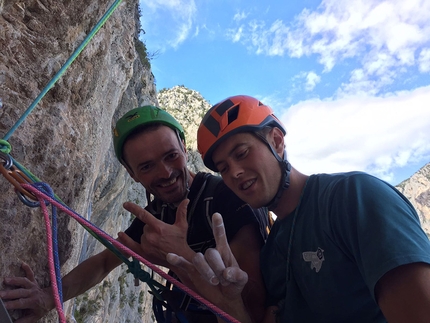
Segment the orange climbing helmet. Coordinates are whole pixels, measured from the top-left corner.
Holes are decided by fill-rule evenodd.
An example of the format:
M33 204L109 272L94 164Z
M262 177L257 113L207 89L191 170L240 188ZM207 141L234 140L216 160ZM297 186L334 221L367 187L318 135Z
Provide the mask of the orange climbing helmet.
M262 129L266 126L272 126L277 127L282 130L285 136L286 132L280 120L274 114L272 109L255 98L244 95L236 95L228 98L214 105L205 115L200 124L197 135L198 149L206 166L213 171L217 171L212 159L213 152L219 145L222 142L233 135L242 132L255 132Z

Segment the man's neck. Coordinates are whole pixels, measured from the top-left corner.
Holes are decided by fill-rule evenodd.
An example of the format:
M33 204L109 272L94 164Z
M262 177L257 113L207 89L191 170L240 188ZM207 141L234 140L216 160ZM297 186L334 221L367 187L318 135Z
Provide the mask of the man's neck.
M292 168L290 176L290 187L284 191L279 202L277 207L273 211L279 219L283 219L293 212L298 205L300 201L301 196L306 184L306 182L309 176L303 174Z

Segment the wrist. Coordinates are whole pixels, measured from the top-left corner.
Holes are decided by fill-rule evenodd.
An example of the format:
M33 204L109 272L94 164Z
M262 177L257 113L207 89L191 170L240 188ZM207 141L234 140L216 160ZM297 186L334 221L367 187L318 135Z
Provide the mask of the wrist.
M240 297L236 299L231 299L225 300L224 304L221 307L225 312L233 317L242 323L252 323L252 321L248 312L241 297Z

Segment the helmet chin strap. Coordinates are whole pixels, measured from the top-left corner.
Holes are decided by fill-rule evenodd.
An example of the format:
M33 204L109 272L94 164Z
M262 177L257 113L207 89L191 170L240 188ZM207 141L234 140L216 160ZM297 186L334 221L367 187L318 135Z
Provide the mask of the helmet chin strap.
M292 166L287 159L287 154L285 148L283 154L282 159L278 154L263 135L259 133L255 133L257 137L261 140L267 145L274 156L277 160L280 166L281 170L281 177L277 192L273 199L269 203L265 205L270 211L274 210L277 206L284 190L288 189L290 185L290 174Z
M281 178L276 195L275 196L266 206L269 210L274 210L277 206L280 199L284 190L288 189L290 185L290 177L291 165L286 158L286 152L284 149L284 158L282 159L276 154L275 153L275 158L276 156L281 168ZM272 151L273 153L273 148Z

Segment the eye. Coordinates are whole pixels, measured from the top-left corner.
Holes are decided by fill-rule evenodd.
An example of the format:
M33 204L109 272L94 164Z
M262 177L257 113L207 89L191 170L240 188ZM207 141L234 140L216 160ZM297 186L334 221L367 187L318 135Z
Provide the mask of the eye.
M171 154L167 155L167 159L170 160L176 160L174 159L178 158L179 154L175 152L173 153L169 153Z
M236 159L242 159L246 157L248 155L249 149L245 148L244 148L237 150L235 156L236 154Z
M139 169L139 173L140 172L144 173L149 171L152 167L152 164L146 164L142 165Z
M219 165L217 165L218 172L221 174L225 173L227 171L227 167L223 164Z

